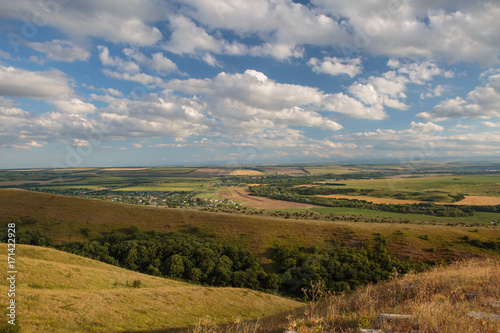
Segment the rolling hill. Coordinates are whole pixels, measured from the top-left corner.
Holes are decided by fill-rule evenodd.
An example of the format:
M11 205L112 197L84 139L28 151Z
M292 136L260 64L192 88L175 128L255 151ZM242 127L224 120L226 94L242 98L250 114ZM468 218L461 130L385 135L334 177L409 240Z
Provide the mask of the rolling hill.
M16 289L18 308L16 313L21 324L21 331L30 332L106 332L155 330L196 325L202 318L209 315L212 321L219 323L258 318L285 311L303 305L295 301L246 289L232 288L210 288L142 274L67 253L47 248L25 245L16 245L17 278ZM7 293L8 287L6 278L1 280L0 287L0 304L8 304ZM6 253L6 244L1 244L2 251Z
M223 243L246 247L253 251L263 264L270 263L273 255L272 248L278 245L300 246L308 248L330 246L332 241L336 241L347 247L358 247L362 244L371 244L375 237L384 236L387 240L387 248L392 255L401 259L416 261L429 260L451 260L474 257L498 256L498 252L475 246L472 240L483 242L498 242L500 235L500 228L496 226L474 225L400 223L376 223L355 222L357 220L296 220L265 216L207 212L195 210L162 208L115 203L97 200L10 189L0 189L0 231L5 231L6 223L17 221L17 228L35 230L53 239L55 243L101 238L103 234L110 232L114 229L125 232L135 225L142 231L172 232L184 230L197 229Z

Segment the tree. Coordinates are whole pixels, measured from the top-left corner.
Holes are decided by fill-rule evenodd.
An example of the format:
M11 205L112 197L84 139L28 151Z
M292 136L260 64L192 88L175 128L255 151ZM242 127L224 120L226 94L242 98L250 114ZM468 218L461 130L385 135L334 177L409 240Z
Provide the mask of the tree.
M167 269L166 272L168 276L177 278L181 278L184 272L184 266L182 256L177 254L174 254L167 259L167 266L166 264Z

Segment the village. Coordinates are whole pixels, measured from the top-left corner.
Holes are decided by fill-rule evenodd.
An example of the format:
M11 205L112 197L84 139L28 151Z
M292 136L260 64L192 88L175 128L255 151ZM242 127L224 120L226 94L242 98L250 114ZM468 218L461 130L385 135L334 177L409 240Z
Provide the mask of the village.
M194 191L114 191L108 188L98 188L100 189L56 190L41 190L47 193L69 195L75 196L129 204L155 206L155 207L176 208L241 208L240 203L226 198L205 198L195 197L198 193Z

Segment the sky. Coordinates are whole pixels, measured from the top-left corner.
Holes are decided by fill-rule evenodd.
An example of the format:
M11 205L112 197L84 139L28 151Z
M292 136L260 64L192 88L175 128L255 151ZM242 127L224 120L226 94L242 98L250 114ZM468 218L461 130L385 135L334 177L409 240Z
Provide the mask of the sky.
M409 164L421 160L497 159L500 152L500 3L496 0L301 0L169 0L0 0L0 168L69 168L94 166L237 165L295 163L331 163L357 160L396 161Z

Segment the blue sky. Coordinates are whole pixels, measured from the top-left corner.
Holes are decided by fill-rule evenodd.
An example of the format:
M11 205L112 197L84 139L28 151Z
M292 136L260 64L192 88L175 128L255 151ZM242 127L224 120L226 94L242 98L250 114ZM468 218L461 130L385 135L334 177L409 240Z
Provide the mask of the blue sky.
M422 159L445 159L498 158L500 150L500 5L499 1L323 0L300 1L282 0L188 0L180 1L138 0L78 1L74 0L20 1L0 0L0 168L115 166L200 164L245 165L259 163L332 162L361 159L398 161L408 163Z

